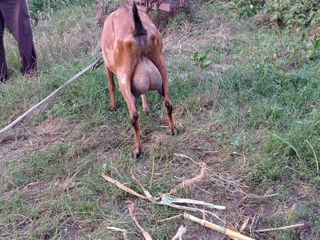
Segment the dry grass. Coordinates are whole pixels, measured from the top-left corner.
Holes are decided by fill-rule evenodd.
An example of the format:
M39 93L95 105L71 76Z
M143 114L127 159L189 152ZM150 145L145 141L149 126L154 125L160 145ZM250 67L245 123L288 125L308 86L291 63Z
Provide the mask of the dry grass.
M78 53L84 53L88 55L92 55L98 53L100 48L99 42L100 34L100 30L96 27L94 22L84 20L88 19L84 10L82 10L82 16L77 14L78 19L74 19L72 10L71 10L65 14L70 14L65 21L74 21L79 22L70 27L70 24L62 24L58 21L57 23L52 19L41 20L38 24L40 27L35 30L35 42L37 42L37 50L40 63L45 63L49 65L56 63L57 59L61 60L68 56L77 59L81 59L82 55ZM54 24L61 24L59 28L55 28Z
M14 161L36 153L40 151L45 151L57 144L59 142L63 142L67 140L68 136L72 135L72 133L76 128L75 124L68 123L61 121L55 121L49 120L44 122L38 126L27 127L23 126L18 127L11 131L9 136L3 140L0 146L0 152L2 153L0 157L0 164L9 161Z

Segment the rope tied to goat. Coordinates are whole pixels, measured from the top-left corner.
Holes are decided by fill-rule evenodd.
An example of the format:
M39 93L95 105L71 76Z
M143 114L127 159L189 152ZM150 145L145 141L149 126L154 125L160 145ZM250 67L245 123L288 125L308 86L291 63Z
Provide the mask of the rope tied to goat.
M71 84L71 83L89 70L93 70L99 67L103 62L102 57L99 57L99 58L89 65L82 69L82 70L72 77L66 82L64 84L54 91L41 101L36 104L30 108L24 113L15 120L0 130L0 139L4 137L7 132L11 129L17 124L23 120L26 116L30 115L33 111L37 109L44 104L48 102L66 87Z

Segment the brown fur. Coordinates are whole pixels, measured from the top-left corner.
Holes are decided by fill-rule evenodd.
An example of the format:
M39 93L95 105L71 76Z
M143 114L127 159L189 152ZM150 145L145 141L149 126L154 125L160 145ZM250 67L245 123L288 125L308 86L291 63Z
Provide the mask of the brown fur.
M113 75L117 75L119 84L120 90L128 106L130 120L134 128L135 134L135 149L134 154L137 158L141 153L139 117L135 107L138 95L141 95L144 110L148 110L145 93L149 90L158 90L160 94L164 96L165 107L171 132L175 135L176 131L172 118L172 106L170 100L168 89L168 76L165 62L162 51L162 39L159 32L143 9L139 8L139 14L141 22L146 32L143 34L138 34L134 35L135 29L135 24L131 7L124 5L107 17L104 23L101 40L101 44L104 61L109 84L110 102L111 109L115 109L114 84Z

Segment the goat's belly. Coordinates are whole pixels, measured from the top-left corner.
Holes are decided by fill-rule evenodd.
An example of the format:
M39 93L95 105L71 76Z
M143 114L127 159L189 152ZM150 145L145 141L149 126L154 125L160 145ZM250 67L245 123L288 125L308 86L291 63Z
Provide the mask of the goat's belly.
M131 81L131 88L133 95L138 96L139 96L146 93L147 91L151 90L155 90L159 91L160 94L162 94L162 79L159 71L151 61L147 58L143 57L139 62L136 67Z

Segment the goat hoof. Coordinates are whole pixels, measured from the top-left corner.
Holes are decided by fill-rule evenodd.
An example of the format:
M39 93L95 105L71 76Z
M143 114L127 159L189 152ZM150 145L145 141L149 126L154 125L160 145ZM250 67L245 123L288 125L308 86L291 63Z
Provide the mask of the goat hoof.
M138 149L136 148L133 153L134 154L134 158L137 159L141 156L143 151L141 150L143 149Z
M148 108L144 109L143 108L144 113L148 116L150 113L150 109Z
M110 110L113 111L117 110L116 109L116 106L110 106Z
M178 135L178 131L175 127L174 130L171 131L171 134L174 135Z

